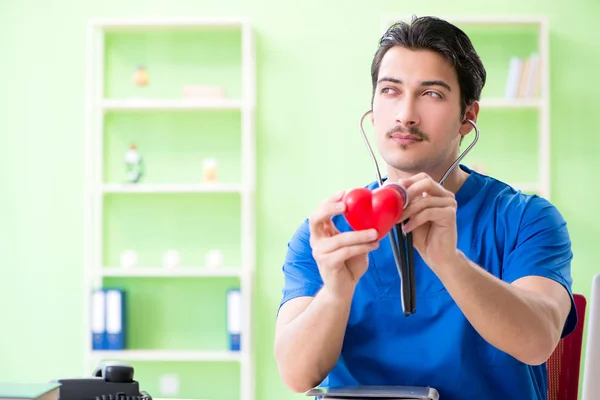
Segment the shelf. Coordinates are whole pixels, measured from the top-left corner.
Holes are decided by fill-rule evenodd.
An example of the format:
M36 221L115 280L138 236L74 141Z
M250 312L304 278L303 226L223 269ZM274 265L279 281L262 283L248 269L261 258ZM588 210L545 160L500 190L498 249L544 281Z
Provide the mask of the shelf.
M102 192L105 193L186 193L241 193L243 189L243 186L239 184L230 184L216 183L214 184L202 183L200 184L106 184L102 186Z
M241 272L239 268L224 268L212 269L200 267L183 267L170 269L157 267L136 267L127 269L118 267L104 267L99 274L104 277L241 277Z
M226 362L239 362L242 356L242 352L224 351L208 351L186 350L125 350L121 351L91 351L92 357L99 359L138 361L167 361L176 362L180 361L203 362L215 362L219 361Z
M241 110L243 106L242 100L224 99L124 99L122 100L102 100L98 102L98 106L105 111L125 111L129 110L146 111L154 111L201 110Z
M188 17L165 17L157 18L147 17L149 18L105 19L97 19L89 21L91 26L102 29L108 32L113 31L120 32L118 31L161 30L165 29L172 30L179 28L186 29L194 28L198 29L209 28L239 28L248 23L247 18L239 17L212 17L208 18Z
M528 26L538 26L546 23L546 18L542 16L505 16L501 15L491 16L484 15L480 16L477 15L473 16L454 16L450 15L442 18L459 25L475 25L496 26L517 26L521 25Z
M547 23L547 19L542 16L529 16L525 15L521 16L511 16L497 15L493 16L485 15L462 16L442 15L438 17L457 25L463 26L467 25L472 26L476 26L480 25L486 27L495 26L499 27L528 26L538 27ZM410 21L413 17L406 15L387 14L382 19L384 26L389 25L394 22L399 20Z
M481 100L479 105L483 108L541 108L543 104L540 99L520 98L511 99L509 98L486 98Z

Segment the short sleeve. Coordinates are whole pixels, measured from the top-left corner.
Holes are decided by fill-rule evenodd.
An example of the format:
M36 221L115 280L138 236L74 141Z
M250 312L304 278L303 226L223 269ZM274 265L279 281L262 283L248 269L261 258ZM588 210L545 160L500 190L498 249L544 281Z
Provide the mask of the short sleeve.
M509 283L526 276L542 276L553 280L561 284L567 291L571 299L571 309L563 328L562 337L566 336L574 330L577 322L577 315L572 290L571 263L573 257L570 237L566 222L555 206L545 199L534 196L527 205L523 214L521 221L508 221L512 223L518 222L519 227L514 248L504 260L503 271L503 279Z
M284 284L282 292L283 297L280 304L280 308L286 302L294 298L304 296L315 296L322 286L322 280L316 263L312 255L312 249L310 245L310 233L307 220L302 224L296 231L289 242L282 269L284 277Z

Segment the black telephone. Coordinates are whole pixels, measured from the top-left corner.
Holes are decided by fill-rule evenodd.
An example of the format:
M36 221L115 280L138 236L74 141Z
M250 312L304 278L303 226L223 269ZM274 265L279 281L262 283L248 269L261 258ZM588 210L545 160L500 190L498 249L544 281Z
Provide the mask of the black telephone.
M101 362L95 370L90 378L73 378L59 379L55 381L61 384L59 391L59 400L152 400L151 396L146 392L140 391L138 382L133 379L133 374L134 370L131 365L119 362Z

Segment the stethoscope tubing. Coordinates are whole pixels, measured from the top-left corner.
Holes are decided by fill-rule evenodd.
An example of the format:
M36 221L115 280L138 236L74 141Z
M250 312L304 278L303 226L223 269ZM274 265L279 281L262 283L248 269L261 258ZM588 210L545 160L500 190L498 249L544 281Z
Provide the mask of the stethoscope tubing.
M412 232L410 232L405 235L402 230L402 223L397 223L388 234L391 244L396 265L401 281L401 302L404 315L407 316L416 312L416 287L414 271L414 250ZM385 186L383 181L377 161L364 130L363 125L365 117L373 111L369 110L361 116L359 123L360 131L373 163L376 171L376 177L379 187ZM465 149L448 169L438 183L442 185L450 174L479 140L479 129L475 122L469 119L464 120L469 123L475 128L475 138L471 144ZM406 192L406 189L395 183L388 182L385 184L396 185ZM405 208L409 201L407 193L406 194Z

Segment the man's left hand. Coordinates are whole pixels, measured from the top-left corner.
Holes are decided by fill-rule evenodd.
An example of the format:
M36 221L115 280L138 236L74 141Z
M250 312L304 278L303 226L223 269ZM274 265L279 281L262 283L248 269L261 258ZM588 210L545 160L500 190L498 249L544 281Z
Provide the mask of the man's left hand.
M436 267L447 263L456 258L458 253L457 246L457 239L456 216L457 204L454 193L447 190L425 173L420 173L412 177L399 182L407 189L409 202L401 218L401 222L408 220L403 228L405 233L413 232L413 244L429 267L435 270Z

